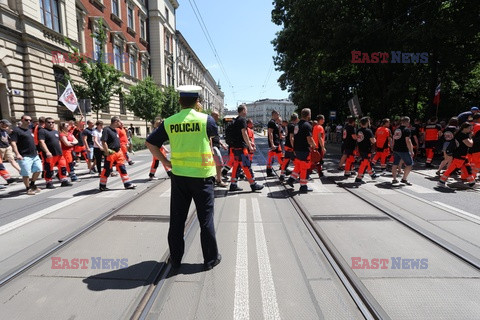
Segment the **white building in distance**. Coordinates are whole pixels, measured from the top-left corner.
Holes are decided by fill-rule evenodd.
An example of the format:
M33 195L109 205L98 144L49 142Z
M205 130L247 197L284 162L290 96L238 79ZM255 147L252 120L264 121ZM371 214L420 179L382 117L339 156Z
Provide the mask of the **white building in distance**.
M248 112L247 118L251 118L255 124L260 123L265 126L271 118L271 112L274 110L278 111L283 120L289 120L291 115L294 113L297 108L290 100L286 99L263 99L250 103L246 104Z

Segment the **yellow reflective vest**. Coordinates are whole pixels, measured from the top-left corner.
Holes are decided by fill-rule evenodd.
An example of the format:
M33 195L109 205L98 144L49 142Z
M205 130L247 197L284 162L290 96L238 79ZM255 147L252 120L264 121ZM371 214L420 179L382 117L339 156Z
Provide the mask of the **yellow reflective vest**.
M191 108L187 108L164 120L164 126L169 138L171 149L171 160L173 174L180 176L199 178L208 178L216 175L216 171L215 164L211 150L206 128L208 115L198 112Z

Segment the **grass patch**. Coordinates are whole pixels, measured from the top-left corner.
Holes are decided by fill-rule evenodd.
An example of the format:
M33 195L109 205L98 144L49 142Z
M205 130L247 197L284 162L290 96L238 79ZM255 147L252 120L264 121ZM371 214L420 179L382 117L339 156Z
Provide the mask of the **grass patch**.
M133 150L136 151L146 149L145 143L146 139L141 137L133 136L132 139Z

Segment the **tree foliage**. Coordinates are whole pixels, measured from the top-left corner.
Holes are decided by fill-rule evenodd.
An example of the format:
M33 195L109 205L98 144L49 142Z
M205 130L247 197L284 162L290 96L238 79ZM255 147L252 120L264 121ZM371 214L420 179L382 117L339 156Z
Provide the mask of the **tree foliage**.
M161 114L166 101L166 96L150 77L147 77L136 84L130 87L130 93L125 96L125 104L128 109L133 112L135 116L145 119L147 121L152 122Z
M272 42L278 54L274 58L276 69L282 72L278 81L282 89L288 89L294 102L301 108L310 107L315 112L326 113L331 110L337 110L343 117L348 113L347 100L357 93L364 113L378 118L387 116L404 115L427 117L436 114L433 102L435 88L440 81L442 86L439 116L448 117L479 103L480 97L480 2L467 0L435 1L393 0L372 0L366 1L344 0L273 0L272 22L283 27ZM428 63L384 63L352 64L352 51L359 51L367 53L388 52L396 51L416 53L428 52Z
M74 61L76 65L80 68L81 76L85 81L87 85L77 84L72 84L75 91L80 99L91 99L92 110L96 113L98 120L98 114L99 110L108 110L112 95L121 93L121 80L122 73L116 69L113 65L104 62L105 53L103 49L107 40L107 35L102 23L100 20L97 33L92 34L92 38L100 44L101 51L96 59L90 61L84 56L80 54L78 48L72 46L68 39L65 40L69 48L74 52L70 54L70 59Z
M179 103L179 95L178 93L173 86L169 86L164 89L165 101L161 114L164 119L169 117L174 114L180 111L181 107Z

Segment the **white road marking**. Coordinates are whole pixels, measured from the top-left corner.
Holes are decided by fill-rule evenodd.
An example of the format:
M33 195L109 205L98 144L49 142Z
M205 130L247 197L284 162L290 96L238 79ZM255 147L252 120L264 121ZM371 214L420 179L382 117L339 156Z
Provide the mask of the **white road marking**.
M30 215L22 218L0 227L0 235L10 231L28 223L49 214L61 209L72 204L81 200L88 196L78 196L80 197L75 197L64 201L44 209Z
M423 194L432 193L436 193L439 192L434 189L433 188L436 185L432 185L432 188L429 188L424 187L416 184L411 185L413 186L404 186L403 188L406 190L410 190L416 193Z
M473 219L475 223L480 223L480 217L471 213L465 211L454 207L443 203L438 201L432 201L435 203L446 208L450 209L454 214L463 218L465 218L471 221Z
M280 315L277 301L275 288L272 275L271 268L265 236L260 212L259 203L257 198L252 198L252 204L255 229L256 245L258 261L260 282L262 300L264 319L280 319Z
M234 320L249 320L249 298L248 275L248 252L247 229L246 203L246 199L240 199L239 212L238 232L237 239L236 271L235 278L235 287L234 310Z

